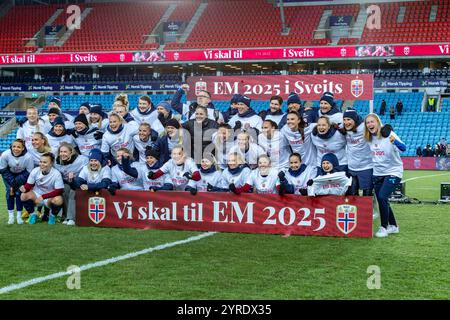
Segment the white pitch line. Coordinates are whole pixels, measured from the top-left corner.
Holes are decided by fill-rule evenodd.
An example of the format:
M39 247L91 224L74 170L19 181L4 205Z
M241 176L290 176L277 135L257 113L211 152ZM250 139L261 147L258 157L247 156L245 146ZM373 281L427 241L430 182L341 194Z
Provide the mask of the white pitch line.
M186 239L173 242L167 243L150 248L144 249L140 251L134 252L100 261L83 265L78 269L81 271L85 271L90 269L99 267L118 262L124 260L132 258L155 251L162 250L173 247L179 245L188 243L202 239L216 234L216 232L206 232L208 233L203 233L197 236L190 237ZM40 283L70 275L73 273L73 269L72 271L65 271L52 274L42 277L35 278L30 280L0 288L0 294L6 293L23 288Z
M433 177L446 175L450 175L450 173L446 173L442 174L439 174L431 175L416 177L410 178L402 181L404 182L420 179L424 178Z

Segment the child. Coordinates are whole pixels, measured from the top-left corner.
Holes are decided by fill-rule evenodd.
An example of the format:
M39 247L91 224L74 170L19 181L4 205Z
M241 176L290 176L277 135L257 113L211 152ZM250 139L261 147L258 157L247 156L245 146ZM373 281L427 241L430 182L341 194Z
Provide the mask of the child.
M239 194L243 192L249 192L253 186L254 193L263 194L274 194L278 192L276 187L279 183L278 178L278 170L272 167L270 158L266 155L261 155L258 159L258 168L252 171L246 182L244 186L236 188L234 184L230 184L230 191L234 192L235 194Z
M327 153L322 157L321 166L318 170L318 176L314 179L310 179L307 184L308 186L308 196L325 195L345 195L348 189L352 182L352 180L349 174L339 169L339 163L338 159L336 155L332 153Z
M56 217L63 204L63 200L62 196L64 189L64 183L60 172L53 167L55 159L54 155L50 151L42 155L40 160L39 167L33 169L30 174L25 185L21 186L19 190L22 192L21 199L23 202L26 209L30 214L28 224L35 224L37 219L37 215L35 212L35 206L41 204L42 204L51 209L51 212L48 220L48 224L53 225L56 223Z
M197 192L196 182L200 181L201 176L193 159L187 156L181 144L173 147L170 160L163 165L160 169L155 172L151 170L148 174L148 178L154 180L168 173L170 177L175 190L179 191L181 190L188 191L194 196Z
M296 153L292 153L289 158L289 169L285 171L280 171L278 175L280 183L278 189L280 195L287 194L296 194L307 195L307 182L312 178L316 177L317 173L317 167L312 165L309 166L303 163L300 154Z
M20 194L19 187L25 184L29 175L34 168L33 160L31 156L27 151L25 145L25 141L21 139L16 139L11 145L9 150L4 151L1 155L0 160L0 173L2 174L6 192L6 198L8 214L9 214L8 224L14 224L14 202L15 202L17 211L16 218L18 224L23 224L22 215L23 204L20 198Z
M107 189L111 182L111 171L110 167L105 164L102 153L99 149L91 149L89 156L89 163L83 167L79 175L75 179L75 186L80 189L84 191L98 191L103 189Z

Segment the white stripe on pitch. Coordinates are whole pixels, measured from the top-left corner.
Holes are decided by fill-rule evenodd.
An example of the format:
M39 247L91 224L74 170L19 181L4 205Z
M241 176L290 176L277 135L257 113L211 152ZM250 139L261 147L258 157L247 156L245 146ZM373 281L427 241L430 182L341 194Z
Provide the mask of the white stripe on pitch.
M433 177L439 176L450 175L450 173L446 173L442 174L439 174L431 175L416 177L411 178L404 180L401 181L403 182L410 181L424 178Z
M168 243L163 244L158 246L127 254L92 263L87 264L80 267L79 271L85 271L90 269L99 267L118 262L124 260L132 258L155 251L162 250L173 247L179 245L188 243L199 240L216 234L216 232L206 232L208 233L203 233L197 236L190 237L186 239ZM6 293L23 288L33 285L51 280L62 277L71 275L74 271L63 271L45 276L36 278L16 284L12 284L6 287L0 288L0 294Z

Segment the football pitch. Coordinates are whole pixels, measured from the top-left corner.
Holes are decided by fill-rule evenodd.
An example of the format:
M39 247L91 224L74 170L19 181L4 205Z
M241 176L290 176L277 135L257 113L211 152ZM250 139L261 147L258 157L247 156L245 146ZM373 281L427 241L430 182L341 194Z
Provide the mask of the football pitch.
M0 299L178 299L182 300L203 299L394 299L450 299L450 204L392 204L401 232L383 239L370 239L265 235L229 233L212 233L154 230L71 227L59 224L53 226L40 222L35 225L8 225L3 185L0 185ZM450 172L434 171L406 171L404 177L408 197L430 202L439 199L440 182L450 182ZM72 266L80 267L82 272L71 275L64 273ZM378 218L374 222L374 231L378 228L380 222Z

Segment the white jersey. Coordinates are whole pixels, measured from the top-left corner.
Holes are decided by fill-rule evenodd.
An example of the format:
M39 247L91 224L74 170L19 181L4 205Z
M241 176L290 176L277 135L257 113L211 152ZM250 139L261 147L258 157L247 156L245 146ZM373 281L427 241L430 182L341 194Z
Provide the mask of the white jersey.
M214 143L214 153L217 163L220 167L221 169L225 169L227 166L228 159L228 155L232 147L234 147L235 143L231 136L229 140L228 140L223 143L220 142L217 137L217 132L212 135L212 139Z
M134 108L130 113L135 120L137 124L147 123L152 127L150 128L156 131L160 134L164 131L164 127L158 118L158 112L155 110L149 114L145 115L139 113L138 108Z
M100 169L102 170L97 171L93 171L89 169L89 165L85 165L87 166L84 166L79 175L79 179L80 178L84 180L89 184L90 183L99 183L104 179L108 179L112 180L111 172L111 168L109 166L105 166Z
M235 126L237 121L241 122L242 126L243 129L247 123L248 124L249 124L251 129L252 128L256 129L260 131L261 131L262 126L263 122L262 118L256 114L249 117L239 117L239 114L235 114L228 122L228 123L233 129Z
M339 128L343 128L343 113L340 112L332 114L333 115L322 114L320 110L320 108L318 112L320 118L320 116L324 116L330 119L331 124L338 124L339 126Z
M207 187L208 183L214 187L218 187L221 176L221 172L219 171L215 171L211 173L202 173L200 170L201 176L201 180L197 182L196 187L197 185L197 190L200 192L207 192Z
M192 174L199 171L193 159L188 157L183 165L177 165L173 159L168 160L160 169L164 174L168 174L174 187L174 190L179 191L184 191L187 186L195 188L196 182L183 176L185 172Z
M344 172L337 172L335 173L319 176L313 179L314 182L312 186L308 186L308 196L327 195L345 195L348 188L352 183L352 178L348 178Z
M339 132L337 130L332 137L328 139L323 139L313 135L311 136L313 144L316 146L317 152L317 156L315 166L321 167L322 158L325 154L330 153L335 154L338 159L340 166L348 164L347 160L346 151L346 137Z
M285 115L286 114L282 114L272 115L268 113L267 115L266 115L264 120L270 120L274 121L277 125L279 127L280 122Z
M297 153L300 154L303 163L307 165L316 165L317 150L312 141L311 137L312 131L316 124L311 124L304 128L304 140L303 140L300 132L296 131L292 131L287 125L283 126L280 132L287 142L291 148L293 153Z
M45 134L45 133L49 131L45 131L46 127L45 128L45 123L43 120L39 119L37 124L35 125L30 125L29 121L26 121L18 130L16 136L17 139L24 139L27 150L31 150L33 148L32 145L32 137L35 132L41 132Z
M250 168L246 167L244 167L240 172L239 174L235 174L235 175L231 174L228 168L225 169L222 173L219 185L220 188L224 189L228 189L230 184L233 183L238 189L238 187L242 187L246 182L248 177L251 173L251 172Z
M256 167L258 158L261 155L265 155L266 153L264 149L262 147L255 143L250 143L249 146L248 150L246 152L241 150L237 144L236 144L231 148L230 153L232 153L236 152L240 154L247 164L251 167Z
M134 147L139 153L139 162L145 163L146 162L146 158L145 154L146 150L146 147L149 146L153 147L156 146L156 141L152 141L151 138L151 137L145 142L141 141L138 134L137 134L133 136L133 143ZM134 150L130 150L131 152Z
M64 185L62 177L60 172L53 167L48 174L44 175L39 167L33 169L28 178L27 183L34 186L31 190L36 194L37 198L53 191L57 189L64 189Z
M140 164L136 168L138 172L138 179L142 182L144 190L149 190L149 188L154 187L161 188L164 184L169 183L167 184L172 184L172 182L170 176L166 175L164 175L158 178L153 180L148 178L148 174L150 170L154 171L156 170L149 169L146 163L138 163Z
M346 149L348 164L348 168L353 171L361 171L371 169L373 168L372 157L370 147L368 143L364 137L364 123L361 123L357 128L356 132L351 131L347 131L346 137Z
M94 136L95 132L96 131L93 131L89 133L88 129L88 133L84 135L77 135L77 136L74 140L79 149L81 154L85 156L89 156L91 150L94 149L99 149L101 145L102 140L96 140Z
M133 136L138 133L138 127L134 125L124 124L124 128L122 129L120 133L113 134L108 130L105 132L102 138L101 146L100 150L104 153L108 153L110 151L113 157L115 157L117 152L120 148L127 148L131 153L134 147L133 140Z
M89 123L89 129L95 128L95 129L100 131L102 132L106 132L106 128L107 128L109 124L109 119L107 118L103 118L105 119L101 119L99 122L95 123Z
M296 176L291 175L289 171L290 170L285 170L285 177L289 184L293 185L294 189L294 194L301 194L300 190L303 189L307 189L307 183L310 179L314 179L317 175L317 167L313 165L308 165L300 175Z
M142 182L139 178L139 176L135 178L127 174L122 170L119 167L119 165L114 165L111 170L112 182L118 183L120 185L120 189L123 190L142 190ZM134 162L132 164L131 162L131 167L137 169L140 163Z
M83 167L87 165L89 161L88 157L82 155L78 155L76 159L70 164L66 165L58 164L55 162L54 168L58 170L61 174L64 180L69 180L69 173L73 173L74 174L73 178L76 178L82 169Z
M15 157L12 153L10 149L8 149L1 154L0 159L0 170L8 168L10 172L17 174L22 172L25 170L30 173L34 168L34 162L32 157L27 151L23 156Z
M65 135L59 136L59 137L48 134L46 134L49 144L52 150L51 152L56 156L54 157L58 156L58 150L62 142L66 142L72 145L76 144L75 143L75 141L72 135Z
M261 194L273 194L277 193L276 185L279 184L278 177L278 170L274 168L271 168L268 175L264 177L258 168L252 171L250 175L247 179L246 184L250 185L254 188L254 192Z
M373 162L373 176L383 176L392 175L401 178L403 177L403 163L400 156L400 152L394 144L390 142L389 137L385 138L381 137L380 139L375 136L372 136L372 141L369 141L369 145L371 150ZM397 135L392 131L391 135L395 137L395 139L402 143L403 143Z
M272 163L272 166L279 169L288 167L289 163L290 149L286 139L284 138L278 130L276 130L273 137L269 140L262 132L258 137L258 145L262 147L270 158Z
M37 149L32 148L27 150L27 153L29 153L33 160L34 164L35 167L39 166L41 156L47 152L38 152Z

